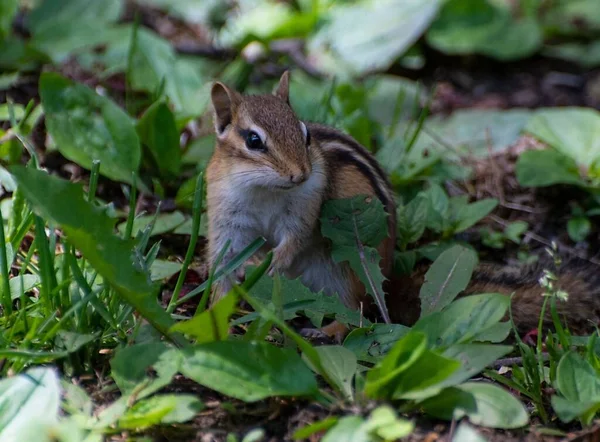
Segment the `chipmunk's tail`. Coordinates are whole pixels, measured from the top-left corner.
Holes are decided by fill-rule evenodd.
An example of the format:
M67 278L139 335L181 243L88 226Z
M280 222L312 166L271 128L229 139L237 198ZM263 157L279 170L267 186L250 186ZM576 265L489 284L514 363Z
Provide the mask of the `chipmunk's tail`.
M493 263L482 263L476 268L469 286L461 296L482 293L499 293L509 295L514 294L511 306L512 315L518 331L525 333L537 328L544 298L544 289L540 284L540 279L544 274L544 270L549 270L557 276L558 280L553 282L554 288L568 293L567 301L557 300L557 309L563 323L567 325L572 334L581 335L593 333L600 324L600 267L579 259L569 259L562 263L557 270L551 257L544 256L537 263L520 266L504 265ZM410 277L406 276L391 278L389 293L402 293L402 296L389 296L389 308L393 321L409 325L415 322L419 315L420 305L418 294L429 265L418 268ZM547 325L551 326L551 313L548 307L544 320Z

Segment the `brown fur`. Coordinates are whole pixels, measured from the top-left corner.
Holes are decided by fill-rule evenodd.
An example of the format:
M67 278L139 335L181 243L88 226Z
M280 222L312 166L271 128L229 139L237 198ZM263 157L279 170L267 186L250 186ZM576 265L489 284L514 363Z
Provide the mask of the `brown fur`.
M539 279L543 274L544 269L554 271L554 266L550 259L542 257L538 263L520 267L503 265L492 263L481 263L475 270L470 284L460 296L483 293L498 293L508 295L514 294L512 299L511 310L516 327L520 332L524 333L537 328L543 302L543 290L539 283ZM577 260L571 260L562 265L557 273L558 278L557 287L567 292L570 296L566 302L557 301L557 310L563 322L567 324L572 333L581 335L593 332L600 323L600 269L593 265ZM395 296L390 296L388 303L394 320L407 325L413 324L418 318L420 309L419 291L424 281L429 265L420 265L411 275L397 276L391 282ZM544 318L545 327L552 326L549 306Z

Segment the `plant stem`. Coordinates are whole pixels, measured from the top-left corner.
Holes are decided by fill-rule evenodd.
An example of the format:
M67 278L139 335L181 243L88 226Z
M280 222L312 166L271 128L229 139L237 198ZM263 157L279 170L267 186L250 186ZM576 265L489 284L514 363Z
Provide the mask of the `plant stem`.
M167 308L167 312L170 313L175 309L177 299L183 285L188 268L193 258L195 252L195 248L199 234L199 230L201 218L203 194L203 186L204 182L202 172L198 175L196 183L193 206L193 212L192 231L189 245L184 260L174 291Z
M10 289L9 278L8 256L4 231L4 221L2 216L0 216L0 275L2 278L2 295L4 315L7 320L12 313L12 301ZM7 322L4 326L8 326Z

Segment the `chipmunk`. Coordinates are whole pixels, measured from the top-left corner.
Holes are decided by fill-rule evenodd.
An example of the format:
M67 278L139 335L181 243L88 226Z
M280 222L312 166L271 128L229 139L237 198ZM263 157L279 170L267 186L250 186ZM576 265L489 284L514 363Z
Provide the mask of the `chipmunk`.
M338 295L345 306L354 309L370 305L364 286L348 264L333 262L328 243L320 233L319 219L322 205L327 200L366 195L380 199L387 213L387 236L377 248L382 258L380 265L388 288L387 304L393 321L409 325L418 318L420 302L418 296L428 265L420 265L411 276L392 275L393 257L396 239L396 210L392 188L385 174L370 152L349 136L333 128L299 120L291 107L289 99L289 72L284 72L273 95L245 96L219 82L213 85L211 93L217 144L207 169L208 243L209 265L213 268L227 240L232 241L220 265L225 265L243 249L259 236L267 239L265 250L274 249L271 272L280 272L289 278L299 278L310 290L331 295ZM518 330L527 331L536 328L543 301L543 291L538 282L544 268L552 270L552 264L542 258L540 263L523 267L512 267L483 262L476 269L470 285L461 296L478 293L494 293L515 294L512 307L513 317ZM572 331L579 333L592 331L600 318L600 271L572 261L562 267L560 286L570 294L569 302L558 304L559 313L567 318ZM303 334L310 336L326 335L340 339L347 331L346 327L335 321L319 330L304 330ZM211 295L211 302L217 301L231 289L231 281L223 279L217 282ZM239 281L244 277L244 266L235 273ZM550 312L546 311L546 322L550 323Z
M303 284L316 293L322 291L327 295L338 295L345 306L359 310L361 302L367 302L365 288L347 263L336 263L332 258L328 243L320 233L319 218L324 201L363 195L379 198L388 214L387 236L377 248L382 258L380 266L385 277L391 274L396 236L396 209L390 184L385 174L369 151L352 138L333 128L299 120L289 102L289 74L287 70L281 77L275 92L271 95L245 96L219 82L213 85L211 92L216 138L216 148L207 168L208 255L210 265L214 266L218 256L229 239L231 244L222 261L223 266L260 235L267 240L266 246L273 249L272 272L279 272L289 278L300 277ZM210 302L215 302L231 289L230 281L221 280L214 287ZM338 335L347 331L343 325L335 322L312 334ZM243 276L243 267L237 274L238 279Z

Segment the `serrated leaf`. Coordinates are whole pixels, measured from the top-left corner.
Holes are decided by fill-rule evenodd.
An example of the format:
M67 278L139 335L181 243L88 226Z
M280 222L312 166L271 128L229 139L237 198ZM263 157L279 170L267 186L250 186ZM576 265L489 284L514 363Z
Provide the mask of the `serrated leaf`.
M55 73L46 72L41 75L39 91L46 117L47 128L55 141L59 151L68 159L91 171L93 161L100 160L100 174L117 181L131 183L133 173L137 174L141 157L141 151L133 120L111 100L80 84L75 83Z
M133 241L123 240L113 234L115 220L108 217L106 213L88 203L85 199L82 187L49 175L43 171L13 165L10 169L24 195L36 212L46 219L61 227L71 244L78 248L98 273L115 288L117 292L157 329L165 334L173 321L157 302L157 287L150 282L150 277L134 268L132 259Z
M318 390L314 375L294 350L279 348L265 342L219 341L199 345L184 352L181 373L202 385L226 395L248 402L252 402L273 396L314 396Z
M470 280L473 271L477 262L477 255L471 250L461 246L454 246L444 252L437 258L428 271L425 276L425 282L420 290L421 308L421 317L432 312L439 311L452 302L456 296L466 288Z
M366 318L361 318L360 312L345 307L338 296L328 296L323 293L313 293L298 279L290 279L280 276L283 319L287 320L295 318L299 312L304 314L315 327L321 327L324 316L331 316L343 324L357 326L371 324ZM271 301L273 290L273 278L265 274L250 290L250 294L255 298L267 304ZM259 317L259 313L251 313L236 320L231 324L235 325L251 321Z
M388 234L387 223L386 219L387 215L381 202L378 198L371 196L359 195L352 198L332 200L327 201L323 206L321 214L321 231L324 236L332 240L332 257L336 263L348 262L365 287L367 292L373 297L384 319L388 318L382 286L385 279L381 271L380 265L381 257L374 247L378 246Z

